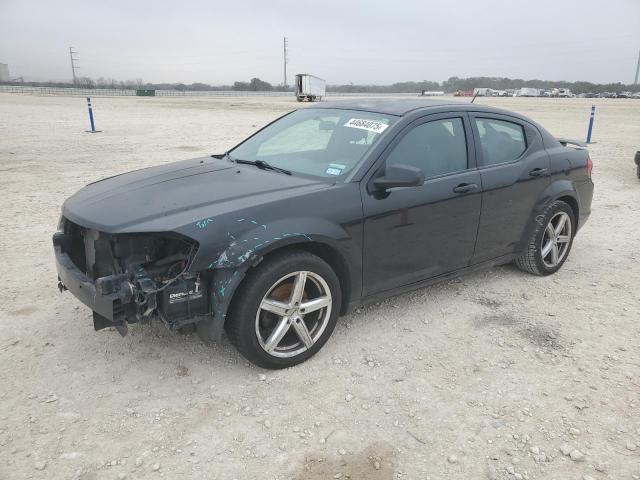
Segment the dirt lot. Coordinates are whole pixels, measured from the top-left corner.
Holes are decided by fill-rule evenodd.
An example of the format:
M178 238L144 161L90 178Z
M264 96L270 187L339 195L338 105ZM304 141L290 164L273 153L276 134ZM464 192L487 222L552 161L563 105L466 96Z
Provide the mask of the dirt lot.
M551 278L535 278L508 265L394 298L342 318L331 340L315 358L292 370L273 372L253 368L227 343L207 347L194 335L171 335L159 324L132 327L124 340L114 331L93 332L90 312L69 294L58 293L50 240L64 199L90 181L131 169L223 151L267 121L297 106L294 100L270 98L184 99L146 98L95 98L97 135L84 134L87 123L84 99L0 95L0 185L4 206L0 212L0 259L5 277L0 300L0 479L67 479L178 478L227 479L531 479L640 479L640 181L636 179L632 157L640 147L640 100L594 100L598 108L592 152L596 188L592 217L575 241L568 263ZM491 103L529 115L559 136L584 138L591 100L493 99Z

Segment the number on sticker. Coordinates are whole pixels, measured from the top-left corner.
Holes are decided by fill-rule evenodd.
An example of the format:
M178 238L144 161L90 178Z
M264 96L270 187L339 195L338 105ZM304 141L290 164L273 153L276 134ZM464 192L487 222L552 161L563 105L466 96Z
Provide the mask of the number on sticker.
M388 126L388 125L378 121L372 120L353 118L343 125L346 127L362 129L376 133L382 133Z

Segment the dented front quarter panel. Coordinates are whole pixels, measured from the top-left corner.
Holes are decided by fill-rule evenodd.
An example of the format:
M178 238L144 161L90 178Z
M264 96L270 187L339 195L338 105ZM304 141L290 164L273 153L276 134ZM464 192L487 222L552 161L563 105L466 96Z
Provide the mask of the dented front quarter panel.
M351 273L349 289L353 298L360 298L362 283L362 215L359 189L356 183L325 184L323 188L309 191L294 198L275 198L261 205L204 216L178 228L176 232L198 241L199 247L190 267L191 273L207 271L211 279L211 292L212 312L216 322L214 338L218 336L233 294L249 269L270 252L284 247L312 242L321 244L332 249L343 258Z

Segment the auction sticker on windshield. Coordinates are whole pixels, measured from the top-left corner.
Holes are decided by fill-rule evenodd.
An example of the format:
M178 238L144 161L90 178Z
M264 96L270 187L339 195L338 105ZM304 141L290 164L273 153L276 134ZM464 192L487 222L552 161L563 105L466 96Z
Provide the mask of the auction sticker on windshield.
M346 127L362 129L376 133L382 133L390 125L377 121L373 120L353 118L343 125Z

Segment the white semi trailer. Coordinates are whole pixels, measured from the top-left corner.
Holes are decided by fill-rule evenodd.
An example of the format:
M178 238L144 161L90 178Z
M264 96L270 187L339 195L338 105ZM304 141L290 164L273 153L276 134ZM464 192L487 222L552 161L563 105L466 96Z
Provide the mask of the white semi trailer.
M301 102L305 100L310 101L320 101L325 94L326 88L326 83L324 79L308 74L296 74L296 97L297 101Z

